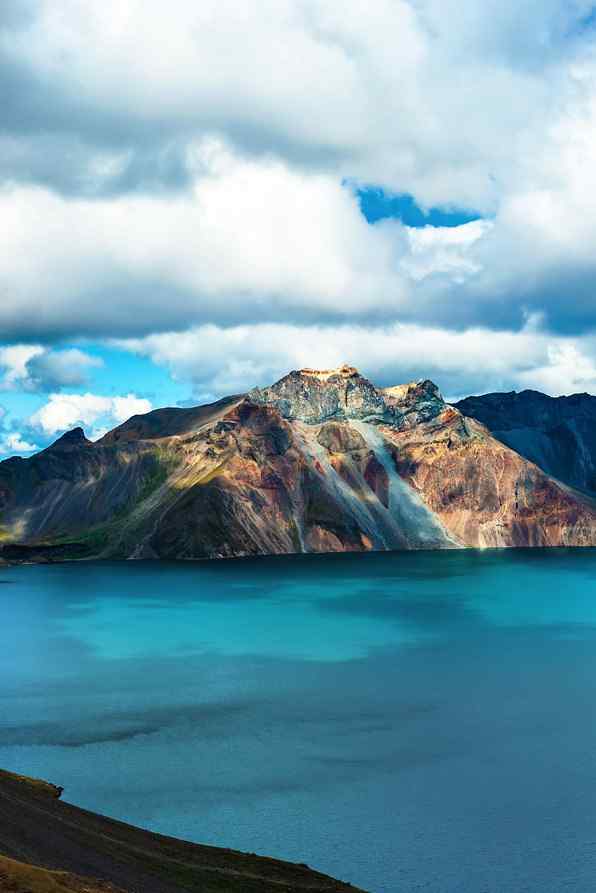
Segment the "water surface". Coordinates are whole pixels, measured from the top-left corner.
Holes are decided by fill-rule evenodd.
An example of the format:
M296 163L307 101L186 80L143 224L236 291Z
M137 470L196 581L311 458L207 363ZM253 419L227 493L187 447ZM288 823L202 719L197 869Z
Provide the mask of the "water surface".
M176 564L135 562L24 567L0 570L0 766L65 785L66 798L79 805L180 837L302 861L377 893L584 891L594 888L596 875L596 550L513 550L312 557Z

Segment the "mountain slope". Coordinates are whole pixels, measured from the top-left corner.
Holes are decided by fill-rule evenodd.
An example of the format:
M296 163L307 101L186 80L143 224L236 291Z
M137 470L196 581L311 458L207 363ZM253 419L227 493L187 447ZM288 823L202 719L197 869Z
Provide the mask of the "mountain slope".
M420 493L428 506L459 541L469 546L482 547L549 546L587 546L596 544L596 506L593 500L564 486L497 440L478 421L463 418L454 408L448 408L435 419L405 431L385 430L385 436L396 447L395 458L399 474Z
M357 889L312 870L306 866L215 847L198 845L152 833L78 808L59 800L61 790L50 784L0 771L0 890L15 893L139 893L181 893L188 891L206 893L346 893Z
M596 545L596 503L561 483L496 439L484 426L445 404L435 384L424 380L381 390L348 365L334 370L302 370L291 373L272 386L194 409L166 409L135 417L93 444L77 428L31 459L10 459L0 464L0 533L6 560L38 560L71 557L200 558L283 553L492 546Z
M584 394L553 398L535 391L527 390L519 393L494 393L465 399L454 405L465 415L475 418L487 427L495 437L540 467L549 474L572 486L596 494L596 397Z

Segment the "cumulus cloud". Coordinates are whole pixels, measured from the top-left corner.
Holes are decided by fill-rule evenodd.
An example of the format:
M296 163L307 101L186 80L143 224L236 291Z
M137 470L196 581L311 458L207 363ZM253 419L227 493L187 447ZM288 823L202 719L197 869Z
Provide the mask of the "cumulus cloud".
M0 434L0 455L6 456L17 455L27 455L40 449L35 443L28 442L19 432L6 432Z
M81 386L87 384L89 371L103 365L103 361L75 348L56 351L52 351L38 345L28 345L18 344L0 348L0 369L5 370L0 382L0 390L19 390L31 392L47 392L65 387Z
M449 278L451 284L464 284L471 275L481 272L482 266L473 258L473 246L494 227L490 221L478 220L455 227L441 227L425 226L421 228L407 228L409 251L402 260L402 268L406 270L415 281L420 281L431 275L446 274Z
M355 195L329 174L306 174L278 160L256 161L240 157L219 142L207 141L194 146L196 177L191 190L177 198L133 195L110 201L68 200L44 189L8 189L0 194L0 214L13 222L0 249L0 286L5 296L0 306L1 328L16 338L131 335L171 330L209 321L225 325L261 321L409 320L446 326L480 324L519 329L527 312L544 311L546 320L556 323L558 314L583 316L583 327L596 324L596 306L587 298L596 262L586 247L596 233L596 217L589 206L590 191L582 192L590 162L586 143L576 160L584 173L577 176L575 203L563 206L575 214L572 239L564 223L555 224L550 206L557 196L534 185L530 197L511 198L492 221L475 221L460 227L411 229L392 219L369 226L361 214ZM570 293L559 301L566 276ZM36 264L30 264L31 245L36 245Z
M7 341L28 343L2 358L4 389L60 391L85 385L93 361L38 346L80 336L134 338L135 348L194 381L198 394L244 389L244 382L269 380L294 365L349 359L380 373L387 367L403 377L424 366L445 378L447 391L537 382L551 391L592 385L590 332L596 328L595 190L596 186L596 48L591 0L375 0L365 6L352 0L269 0L244 6L232 0L173 0L166 6L159 0L30 0L5 0L0 11L0 87L4 125L0 140L0 215L7 225L0 246L0 325ZM394 220L367 225L352 189L366 183L413 194L419 204L476 208L486 219L455 228L411 230ZM294 338L299 346L270 346L263 338ZM542 330L527 326L539 313ZM178 339L179 357L167 346Z
M9 414L4 406L0 406L0 456L19 455L28 454L38 449L36 443L28 442L21 432L11 428Z
M345 362L352 363L379 385L390 385L424 377L432 377L452 400L489 390L536 388L553 395L596 389L596 346L592 339L556 338L540 329L539 320L529 319L522 331L496 333L486 328L473 328L458 332L412 324L397 324L375 328L350 325L334 327L258 324L224 329L209 325L181 334L163 334L125 342L121 346L146 356L166 367L175 378L192 382L197 402L246 391L253 386L269 384L293 369L311 366L334 367Z
M0 383L0 390L8 390L21 387L27 382L29 377L28 368L29 362L44 352L43 347L36 345L21 345L17 344L0 348L0 369L3 373Z
M46 435L51 435L68 430L78 425L92 427L90 439L98 437L107 424L119 424L134 415L149 412L153 406L147 398L140 398L131 393L125 396L107 397L90 393L78 394L55 393L50 395L48 401L29 418L29 425Z
M278 159L250 159L237 154L220 141L209 139L191 145L193 179L187 190L174 196L133 194L110 199L66 198L42 187L11 186L0 192L0 215L11 222L0 247L0 326L10 340L133 335L178 329L205 322L231 325L253 321L407 320L449 326L485 325L500 328L519 329L527 313L541 312L552 329L578 332L596 326L596 305L593 300L596 260L591 248L596 236L596 215L591 200L596 180L596 161L591 150L596 134L596 66L593 73L578 75L582 98L543 135L544 145L511 164L519 174L513 192L503 192L494 217L459 227L412 230L393 219L367 225L354 194L335 174L306 172ZM590 83L594 99L584 97Z
M408 276L398 266L408 247L406 228L395 221L371 228L362 216L355 196L329 175L306 175L278 161L257 163L236 157L217 142L196 146L197 162L204 170L189 194L174 199L133 196L110 202L70 201L42 189L7 190L0 195L0 212L13 222L0 249L1 262L0 285L6 297L0 305L0 322L5 332L40 334L124 334L184 327L190 322L211 319L232 322L260 315L266 318L337 316L352 312L361 315L385 308L392 313L406 302ZM36 245L36 264L30 264L30 245Z
M0 57L8 97L2 109L7 132L22 136L32 129L51 141L72 138L82 191L91 187L93 165L98 166L97 183L139 183L137 168L167 152L181 159L187 141L210 132L219 134L243 151L262 156L273 152L295 164L318 169L325 167L415 193L426 202L462 201L482 207L495 203L495 178L505 177L518 132L537 135L557 105L564 68L580 43L580 25L591 9L591 0L406 0L371 0L365 11L357 0L268 0L244 7L233 0L173 0L166 6L159 0L37 0L20 13L12 1L1 24ZM15 152L6 160L9 173L25 178L39 176L39 166L32 157L25 165ZM57 185L64 184L64 165L58 165Z
M40 354L36 354L27 362L28 380L28 385L31 390L46 392L65 387L81 386L87 384L90 370L102 366L104 361L75 348L58 351L46 351Z
M520 371L517 377L518 386L532 388L552 395L571 394L581 392L596 393L596 352L591 338L586 345L567 340L561 340L547 345L546 354L542 363L533 368Z

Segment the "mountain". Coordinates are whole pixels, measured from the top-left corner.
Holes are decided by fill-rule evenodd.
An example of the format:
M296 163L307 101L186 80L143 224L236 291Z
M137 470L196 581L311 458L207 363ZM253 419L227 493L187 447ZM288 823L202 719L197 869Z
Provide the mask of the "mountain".
M596 494L596 397L585 393L554 398L532 390L519 392L495 393L467 398L454 405L465 415L474 417L484 424L497 438L556 478L572 486Z
M30 459L12 458L0 463L0 536L3 558L8 561L98 557L155 558L212 558L286 553L435 548L579 545L596 545L596 502L503 443L480 421L445 403L436 385L426 380L380 389L349 365L334 370L296 370L271 386L194 409L163 409L134 417L93 444L76 428Z
M357 893L357 888L334 880L306 866L215 847L194 844L152 833L73 806L60 800L62 789L45 782L0 771L0 890L10 893L143 893L186 893L191 890L206 893Z

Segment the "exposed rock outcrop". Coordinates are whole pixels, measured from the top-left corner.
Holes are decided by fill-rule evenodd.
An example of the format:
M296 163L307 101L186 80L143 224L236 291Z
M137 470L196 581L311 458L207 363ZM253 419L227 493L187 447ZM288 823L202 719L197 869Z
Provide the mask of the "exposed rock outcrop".
M87 439L84 430L80 427L76 427L73 429L66 432L51 445L48 449L55 451L65 450L71 448L77 448L84 445L88 445L92 442Z
M436 384L429 380L422 380L387 388L382 391L387 405L391 406L399 420L399 427L412 427L422 422L431 420L445 409L445 403Z
M352 366L344 365L335 369L318 371L310 369L293 371L269 388L251 390L248 396L252 402L274 406L284 418L315 424L330 420L395 418L395 412L378 389Z
M394 456L399 473L420 495L424 502L458 541L468 546L491 547L586 545L596 545L596 502L562 485L490 435L486 428L473 419L464 419L458 411L450 407L432 420L409 429L383 431L394 448Z

